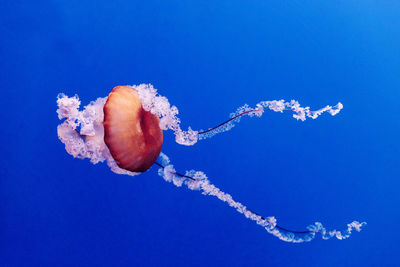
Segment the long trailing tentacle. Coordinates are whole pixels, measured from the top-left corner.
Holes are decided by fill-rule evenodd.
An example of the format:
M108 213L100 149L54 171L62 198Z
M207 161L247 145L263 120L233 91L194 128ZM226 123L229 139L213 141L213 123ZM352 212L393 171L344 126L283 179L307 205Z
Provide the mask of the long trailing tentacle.
M323 113L328 112L333 116L340 112L343 106L340 102L334 106L330 106L328 105L320 109L312 111L308 106L304 107L300 106L299 102L294 100L287 101L283 100L262 101L257 103L255 107L251 107L246 104L238 108L236 112L230 114L230 118L222 123L212 128L205 130L194 130L189 127L187 131L182 130L180 124L181 122L178 116L179 112L177 107L170 104L167 98L158 94L157 90L150 84L143 84L136 86L131 86L137 91L144 109L156 115L160 118L160 128L164 130L170 129L174 132L176 142L182 145L192 146L199 140L209 138L219 133L228 131L236 125L244 115L261 117L265 111L272 111L276 112L291 111L295 119L303 121L309 118L315 119Z
M224 192L211 183L203 172L191 170L183 174L176 172L168 157L163 153L161 153L158 162L156 163L160 168L157 173L164 178L167 182L171 182L178 187L185 185L192 190L198 190L203 193L201 194L214 196L234 208L240 213L241 213L247 218L255 222L273 235L284 241L288 242L299 243L311 241L318 232L324 240L333 237L340 239L345 239L349 237L353 230L360 231L365 222L354 221L347 225L347 229L341 231L335 230L328 231L321 223L317 222L307 227L307 230L303 231L293 231L277 225L275 217L264 217L253 211L242 204L234 200L231 195Z
M280 230L297 234L310 234L316 232L312 230L303 231L299 231L289 230L285 228L278 225L276 225L274 226ZM186 175L184 175L175 171L171 171L171 173L180 177L189 179L193 181L196 181L196 178L191 177ZM247 210L257 216L260 216L263 220L267 220L266 218L255 212L247 207L245 207ZM156 165L163 169L166 167L157 162L155 162Z

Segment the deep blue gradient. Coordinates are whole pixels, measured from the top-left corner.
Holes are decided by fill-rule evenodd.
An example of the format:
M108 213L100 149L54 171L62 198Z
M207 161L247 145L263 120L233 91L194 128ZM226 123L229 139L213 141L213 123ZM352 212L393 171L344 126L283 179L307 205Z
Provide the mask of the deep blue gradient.
M176 1L55 1L4 1L0 3L0 61L2 141L0 151L0 266L399 266L398 241L400 237L399 151L400 79L400 1ZM79 95L84 105L97 98L106 96L114 85L151 83L179 109L183 128L190 126L195 129L211 127L228 118L229 114L245 103L252 105L262 100L295 99L315 109L341 101L344 105L342 112L334 117L326 114L316 120L297 121L288 113L266 113L261 119L245 118L231 131L200 142L191 148L175 144L172 132L165 132L163 149L179 171L194 169L204 171L214 184L250 208L266 216L275 216L283 227L301 230L315 221L321 221L326 227L342 229L353 220L368 221L367 227L347 240L321 240L318 236L312 243L294 244L282 242L216 199L166 183L158 176L154 167L138 177L115 175L103 164L93 165L87 160L77 160L67 154L57 136L56 96L60 92Z

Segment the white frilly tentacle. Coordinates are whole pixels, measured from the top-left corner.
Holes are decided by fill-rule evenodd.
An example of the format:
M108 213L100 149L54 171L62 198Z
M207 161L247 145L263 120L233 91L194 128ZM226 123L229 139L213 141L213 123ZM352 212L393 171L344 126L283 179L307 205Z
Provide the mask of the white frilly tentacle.
M191 190L198 190L204 195L214 196L221 201L226 203L238 212L242 214L248 219L253 221L261 226L271 234L286 242L299 243L312 241L318 232L324 240L333 237L344 239L350 237L352 230L361 231L361 229L366 223L364 222L360 223L356 221L351 222L346 229L342 231L334 230L326 230L320 222L315 222L314 224L307 227L308 231L300 232L294 232L277 226L277 221L274 216L268 217L263 217L255 213L239 202L235 201L230 194L228 194L222 191L210 182L204 172L192 170L186 171L185 176L193 178L194 179L190 179L177 174L168 157L162 152L159 157L159 161L163 167L158 170L158 174L166 181L174 184L175 186L180 187L184 185Z

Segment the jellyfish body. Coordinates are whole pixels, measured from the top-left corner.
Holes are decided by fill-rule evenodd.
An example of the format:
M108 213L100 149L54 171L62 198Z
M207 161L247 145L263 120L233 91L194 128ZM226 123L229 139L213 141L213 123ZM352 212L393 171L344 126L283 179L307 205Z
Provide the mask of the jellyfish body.
M127 86L118 86L113 88L107 99L103 109L104 113L104 141L118 166L123 169L134 172L145 172L152 166L160 154L163 141L163 136L162 131L159 126L159 118L155 115L143 109L140 99L136 90Z
M231 114L231 118L215 127L206 130L194 131L189 127L187 131L181 130L177 107L171 105L165 97L159 95L151 84L143 84L138 86L115 86L107 98L100 98L86 106L83 112L79 110L80 102L77 96L69 97L61 93L57 99L58 108L57 112L59 119L65 119L63 123L58 126L58 137L65 145L66 151L74 157L87 158L94 164L99 162L106 161L111 170L117 174L136 175L147 170L154 164L159 166L158 174L166 181L180 187L184 185L191 190L199 190L205 195L213 196L226 203L247 218L255 222L273 235L284 241L298 243L311 241L318 232L324 240L333 237L340 239L345 239L349 237L353 230L360 231L365 222L354 221L348 224L346 229L341 231L335 230L327 230L321 223L317 222L307 227L308 231L291 231L278 225L274 216L263 217L233 199L231 195L224 192L211 183L203 172L191 170L181 174L176 172L168 157L161 150L163 142L163 130L170 130L174 132L177 143L190 146L201 140L229 130L238 122L242 116L262 116L263 112L269 110L277 112L292 111L295 119L303 121L307 118L316 118L325 112L335 115L343 108L341 102L334 106L328 106L312 112L309 107L301 107L297 101L292 100L288 102L283 100L263 101L259 102L254 109L246 105L240 107L236 112Z

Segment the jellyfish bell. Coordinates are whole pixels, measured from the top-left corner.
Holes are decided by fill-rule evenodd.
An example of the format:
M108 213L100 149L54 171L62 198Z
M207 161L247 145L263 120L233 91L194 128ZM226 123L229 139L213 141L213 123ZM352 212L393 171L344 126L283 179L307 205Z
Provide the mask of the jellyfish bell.
M115 86L112 90L108 97L103 109L104 115L104 141L118 166L123 169L134 172L145 172L152 166L158 157L161 151L163 140L163 134L159 124L159 120L158 116L148 111L144 110L137 91L131 87L127 86Z
M340 239L347 239L353 231L359 231L367 223L355 221L348 224L344 230L327 230L319 221L307 227L308 231L292 231L278 225L274 216L264 217L251 210L211 183L205 173L193 170L187 171L183 174L176 172L168 157L161 150L163 142L163 130L172 130L175 135L175 139L178 144L190 146L195 144L199 141L230 130L246 115L261 117L264 111L293 112L293 117L298 120L303 121L309 118L315 119L325 112L335 116L344 107L341 103L313 111L308 107L301 107L297 101L293 100L287 102L283 100L261 101L252 109L247 104L237 109L228 120L212 128L196 131L188 127L188 131L183 131L180 126L180 120L177 116L178 110L175 106L171 106L167 98L158 94L156 89L150 84L143 84L136 86L118 86L114 87L108 97L100 98L85 106L83 110L79 110L81 102L77 96L69 97L63 94L58 95L57 103L58 107L57 112L60 120L64 120L57 129L59 139L65 146L66 151L74 157L83 159L88 158L94 164L105 161L112 171L118 174L135 175L146 171L154 164L160 167L157 172L165 181L170 182L179 187L185 185L188 189L201 191L203 195L213 196L230 206L250 220L263 227L266 231L284 241L298 243L311 241L318 232L324 240L333 237Z

